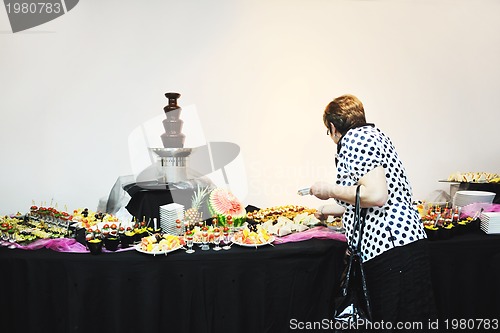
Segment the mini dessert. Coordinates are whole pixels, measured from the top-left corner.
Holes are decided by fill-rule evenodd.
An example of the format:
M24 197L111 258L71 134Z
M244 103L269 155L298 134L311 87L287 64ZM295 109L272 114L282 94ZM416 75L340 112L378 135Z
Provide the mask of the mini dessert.
M4 222L0 225L0 230L2 234L1 237L2 235L2 240L7 240L8 238L7 229L8 231L8 225L9 227L8 223Z
M126 248L130 246L134 241L135 236L135 232L133 230L130 226L128 226L123 233L123 234L120 238L122 248Z
M106 224L102 227L106 229L106 234L103 230L104 243L107 250L111 251L115 251L117 250L120 243L119 235L118 234L117 225L113 223L110 227Z
M141 222L136 222L133 229L135 236L134 241L136 242L140 242L142 238L147 236L149 234L147 229L145 221Z
M118 236L120 239L121 242L122 240L125 236L125 228L122 226L121 225L118 229Z
M106 238L109 236L110 229L108 224L104 224L102 228L102 235L105 239Z
M192 228L189 232L193 235L193 239L195 243L202 243L205 236L208 243L212 243L214 239L214 226L207 226L203 225L200 227L201 226L196 226Z
M208 238L208 228L207 226L203 226L202 229L202 237L201 241L203 245L202 246L202 250L208 250L209 248L209 246L207 245L209 241Z
M87 246L91 254L94 255L100 254L102 251L102 249L103 243L101 239L92 239L87 242Z
M94 234L93 230L89 228L89 229L86 230L85 238L87 242L93 239L94 239Z
M93 230L90 227L88 230L87 228L85 239L86 237L86 244L91 254L96 255L102 252L102 248L103 244L102 239L101 240L102 235L99 229Z
M120 241L118 237L116 236L112 236L105 238L105 240L104 241L106 249L110 251L116 251L118 248Z

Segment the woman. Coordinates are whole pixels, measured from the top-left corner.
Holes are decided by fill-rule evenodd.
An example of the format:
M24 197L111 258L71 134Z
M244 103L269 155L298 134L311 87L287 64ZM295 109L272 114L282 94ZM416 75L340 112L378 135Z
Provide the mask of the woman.
M370 294L374 322L411 322L420 321L425 329L429 319L435 318L426 235L417 210L412 205L412 191L404 167L390 139L375 126L366 122L363 105L354 95L343 95L330 102L324 111L323 118L328 134L337 146L337 176L335 184L318 182L311 186L311 194L323 200L334 198L336 203L318 208L318 215L342 215L347 239L352 239L356 187L360 184L360 199L361 207L366 209L365 223L361 248L363 263L366 273L368 290Z

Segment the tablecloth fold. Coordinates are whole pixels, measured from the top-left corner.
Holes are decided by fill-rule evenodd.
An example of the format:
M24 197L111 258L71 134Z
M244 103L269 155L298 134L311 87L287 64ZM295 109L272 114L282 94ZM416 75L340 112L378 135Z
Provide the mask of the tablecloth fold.
M59 252L63 252L84 253L88 251L84 245L76 241L76 239L70 238L57 238L55 239L40 239L33 242L29 244L25 245L16 244L17 248L27 250L37 250L43 248L47 248Z
M80 243L74 238L57 238L55 239L40 239L26 245L14 244L17 248L27 250L37 250L42 248L46 248L58 252L83 253L90 253L86 246ZM119 252L133 250L133 247L123 248L125 249L120 248L115 251L110 251L103 247L102 252Z
M305 231L288 235L281 237L276 237L275 244L279 244L291 242L297 242L312 239L312 238L337 240L345 242L346 238L344 234L335 231L326 227L318 226Z

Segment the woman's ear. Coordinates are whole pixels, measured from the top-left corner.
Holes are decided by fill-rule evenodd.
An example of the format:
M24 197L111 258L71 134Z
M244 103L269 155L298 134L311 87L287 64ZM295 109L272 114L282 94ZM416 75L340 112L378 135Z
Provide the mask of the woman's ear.
M337 131L334 124L331 122L328 124L330 125L330 129L332 134L335 134L336 130Z

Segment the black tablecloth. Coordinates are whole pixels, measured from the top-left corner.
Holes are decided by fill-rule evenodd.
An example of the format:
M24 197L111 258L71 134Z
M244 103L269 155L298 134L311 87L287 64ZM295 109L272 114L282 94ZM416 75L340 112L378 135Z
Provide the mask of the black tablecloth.
M132 251L96 255L53 252L45 249L34 251L0 249L0 322L1 332L12 332L168 332L289 332L290 320L307 321L321 320L331 316L333 296L339 284L346 244L338 241L313 239L307 241L254 248L242 248L235 245L228 251L202 251L198 247L194 254L188 255L182 249L163 256L152 256Z
M130 214L140 221L156 218L160 221L160 206L175 202L175 203L183 205L186 209L192 206L192 199L196 190L191 188L184 189L180 189L164 184L132 183L125 186L124 189L131 197L126 207ZM202 217L205 219L209 219L210 215L208 207L206 202L203 202L199 210L199 211L203 213Z
M495 318L500 319L500 235L488 235L478 229L477 231L456 236L450 239L430 242L431 254L431 266L434 292L440 318L445 319L490 319Z
M197 251L190 256L181 249L166 256L154 257L133 251L117 253L104 253L98 256L87 254L59 253L48 250L29 251L0 248L0 321L3 333L11 326L11 332L160 332L289 332L291 318L302 322L322 320L331 316L333 296L338 287L345 244L337 241L312 239L308 241L255 248L241 248L234 244L230 251ZM481 230L446 240L430 242L433 284L440 319L500 319L500 235L486 235Z

